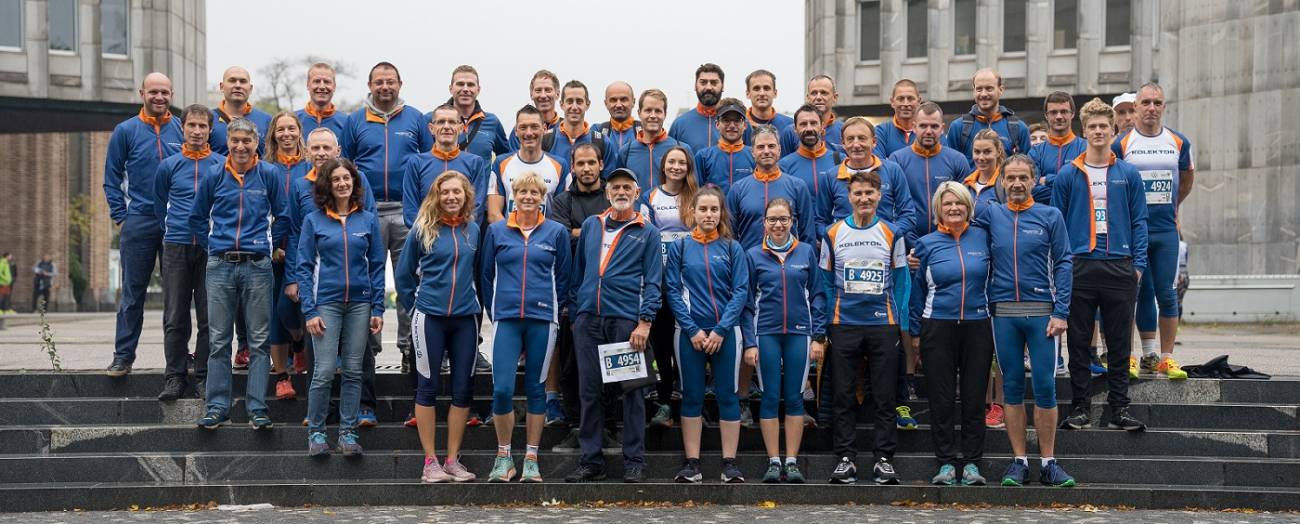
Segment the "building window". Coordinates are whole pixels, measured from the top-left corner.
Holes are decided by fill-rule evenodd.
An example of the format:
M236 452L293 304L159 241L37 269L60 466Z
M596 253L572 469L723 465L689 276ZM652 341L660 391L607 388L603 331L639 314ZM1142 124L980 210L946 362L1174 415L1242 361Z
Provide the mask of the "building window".
M1077 38L1078 4L1077 0L1055 0L1053 43L1053 48L1058 50L1075 49Z
M76 8L77 0L49 0L47 10L47 20L49 28L49 49L52 51L71 52L75 53L77 48L76 15Z
M878 0L860 2L858 16L860 24L859 42L860 46L860 61L875 61L880 59L880 4Z
M974 55L976 50L976 0L955 0L953 12L955 33L954 42L954 55Z
M0 48L9 49L21 49L23 44L23 13L22 6L23 0L0 0Z
M126 0L101 0L101 20L102 52L106 55L126 56L129 50L128 27L129 13Z
M1023 52L1026 48L1026 6L1024 2L1011 1L1003 3L1003 32L1004 36L1003 47L1003 52Z
M1106 7L1106 21L1105 46L1130 46L1131 22L1131 0L1107 0Z
M908 0L907 5L907 58L926 57L928 50L927 25L927 0Z

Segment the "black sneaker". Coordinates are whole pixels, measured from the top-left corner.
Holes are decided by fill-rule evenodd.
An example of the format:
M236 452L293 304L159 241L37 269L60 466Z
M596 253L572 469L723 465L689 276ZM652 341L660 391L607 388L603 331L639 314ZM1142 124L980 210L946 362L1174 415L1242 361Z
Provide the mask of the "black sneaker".
M123 361L113 361L107 369L105 374L110 377L121 377L130 374L132 367L132 365Z
M552 452L557 453L575 453L580 451L580 445L577 428L569 431L563 440L552 448Z
M1062 420L1058 427L1061 429L1080 430L1088 428L1091 426L1089 411L1087 408L1079 407L1075 407L1069 416Z
M184 389L184 381L179 377L168 377L165 382L163 389L157 398L160 401L168 402L177 400L181 397Z
M1113 429L1122 429L1126 431L1135 432L1145 431L1146 425L1139 420L1130 415L1128 408L1118 408L1112 415L1108 423L1108 428Z
M220 426L229 422L229 417L224 413L214 411L210 411L196 422L196 426L203 429L214 430Z
M873 467L873 481L879 485L895 485L899 484L899 478L892 464L887 458L881 457Z
M703 477L700 468L700 463L699 459L695 459L687 458L684 462L682 467L673 480L679 483L698 483L702 481Z
M565 477L565 482L569 483L592 482L606 479L606 472L602 469L587 465L579 465L575 470Z
M722 464L721 482L726 483L744 483L745 481L743 474L737 466L734 458L724 458Z
M640 464L630 464L625 467L625 471L623 479L623 483L639 483L644 482L645 478L644 470L644 466Z
M852 484L857 482L856 471L856 466L849 457L845 456L840 459L828 481L833 484Z

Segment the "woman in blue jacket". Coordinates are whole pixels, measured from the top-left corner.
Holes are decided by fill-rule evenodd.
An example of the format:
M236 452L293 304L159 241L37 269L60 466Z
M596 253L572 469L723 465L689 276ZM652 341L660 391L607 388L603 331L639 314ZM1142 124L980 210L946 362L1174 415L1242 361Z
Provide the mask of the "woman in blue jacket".
M964 485L983 485L985 481L979 470L985 433L984 403L993 355L993 337L988 311L986 284L989 277L989 233L982 229L969 227L976 204L970 192L960 184L950 181L939 185L931 204L938 230L919 238L913 251L920 264L913 277L910 313L913 336L919 335L920 352L927 379L931 413L931 432L940 469L931 482L937 485L952 485L957 482L958 444L954 423L959 420L956 411L957 391L960 386L961 461L965 463L959 481Z
M963 183L969 190L973 197L975 204L976 213L988 204L999 205L1005 201L1005 190L1001 185L1000 177L1005 151L1001 137L991 129L986 129L977 133L972 141L972 161L977 169L964 179Z
M545 415L545 380L554 346L563 297L567 297L571 259L570 231L562 224L546 220L541 210L548 188L539 176L529 173L516 179L511 185L515 207L508 217L489 226L482 242L480 286L487 301L486 309L494 326L494 342L492 358L494 426L498 443L498 453L489 477L489 482L508 482L514 478L516 471L511 454L511 437L515 424L513 401L516 369L521 353L525 355L524 387L527 398L526 432L527 446L520 480L524 482L542 482L537 459Z
M314 373L309 390L309 455L326 455L330 452L324 432L332 379L336 368L341 369L339 450L345 455L358 455L363 453L355 432L361 392L362 359L367 349L367 335L380 333L383 323L385 280L384 248L376 214L360 209L363 199L360 175L351 160L330 160L321 166L322 175L315 181L315 199L319 209L305 218L298 244L297 280L300 284L300 305L315 348Z
M781 482L804 483L804 478L797 463L803 430L804 402L803 397L813 345L821 346L825 339L825 330L823 280L818 270L817 252L814 246L800 242L791 235L794 213L788 200L779 197L768 203L764 218L765 234L762 244L748 250L750 269L750 299L743 326L747 330L745 360L758 369L761 390L760 426L769 460L763 483ZM787 457L783 465L779 458L779 408L783 396L785 403L785 438Z
M740 427L740 411L737 388L742 343L740 320L748 298L749 279L748 258L739 243L734 240L723 196L717 188L709 187L698 191L691 206L694 225L690 236L674 242L669 249L665 273L669 300L677 322L678 333L675 352L682 384L681 420L685 463L674 479L678 482L700 482L700 441L703 423L702 410L705 391L705 365L710 366L714 378L720 417L723 463L722 480L727 483L744 482L743 475L735 463Z
M480 229L473 219L475 196L473 186L466 176L456 171L447 171L435 178L414 219L398 264L394 271L399 303L412 312L412 337L415 350L416 392L414 412L425 458L421 479L427 483L473 481L476 477L459 462L459 453L469 413L478 340L477 316L481 311L475 284L474 272ZM436 396L440 388L440 367L445 355L450 362L451 405L447 415L448 434L446 464L439 464L436 454Z
M277 400L289 400L297 396L289 377L290 371L289 351L301 340L303 319L299 307L284 294L286 285L291 283L294 269L286 263L294 258L288 251L295 243L288 239L273 251L273 267L275 278L275 292L272 298L273 308L269 336L271 347L272 374L278 376L274 383ZM268 160L281 169L279 185L285 195L292 195L293 181L303 177L311 167L299 120L293 111L282 111L271 118L268 131L271 135L266 142ZM299 352L295 355L296 359L306 358L303 353Z
M696 170L690 153L685 147L674 146L661 158L660 171L663 175L663 183L642 197L651 222L660 232L664 264L667 260L667 249L673 242L690 234L690 228L686 225L689 218L690 203L699 189ZM656 385L657 403L655 413L650 422L650 426L671 427L675 420L669 400L674 390L676 367L674 353L671 349L676 341L675 322L670 303L665 300L656 316L650 335L650 343L656 349L654 354L657 368L660 373L660 381Z

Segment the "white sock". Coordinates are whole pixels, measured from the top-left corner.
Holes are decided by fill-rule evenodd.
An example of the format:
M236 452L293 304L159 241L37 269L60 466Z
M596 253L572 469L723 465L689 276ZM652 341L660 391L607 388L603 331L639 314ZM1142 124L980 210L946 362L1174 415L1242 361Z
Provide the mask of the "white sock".
M1156 355L1157 345L1157 339L1141 339L1141 346L1144 356Z
M786 458L786 462L785 460L786 465L792 465L797 464L797 457L791 456Z
M501 445L498 446L498 456L510 456L511 452L511 446L508 444L503 446Z
M769 463L772 464L780 464L780 457L778 456L771 456L773 457L769 457Z
M1049 462L1054 460L1054 457L1041 457L1041 467L1045 467L1047 466Z
M1027 456L1018 456L1014 457L1015 462L1016 461L1027 465Z

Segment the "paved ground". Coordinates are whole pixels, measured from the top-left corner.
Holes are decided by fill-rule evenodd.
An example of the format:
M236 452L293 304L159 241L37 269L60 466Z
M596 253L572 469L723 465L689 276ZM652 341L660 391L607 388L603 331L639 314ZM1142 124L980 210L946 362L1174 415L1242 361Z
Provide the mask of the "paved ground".
M415 508L388 507L374 508L320 508L278 509L242 512L218 511L168 511L0 514L0 523L82 523L151 522L278 524L284 522L391 523L474 522L492 523L585 522L653 523L690 521L702 523L727 522L870 522L908 523L914 522L1027 523L1175 523L1179 524L1278 523L1300 521L1300 513L1265 513L1101 510L1092 508L1063 510L1041 509L986 508L963 509L872 506L785 506L769 508L754 506L711 506L679 507L549 507L535 506L488 508L464 507Z
M1188 324L1182 328L1176 354L1183 365L1201 363L1219 355L1228 354L1232 363L1249 366L1263 372L1278 375L1300 375L1300 324ZM49 319L57 349L64 369L102 369L109 364L114 337L115 316L110 313L88 314L51 314ZM0 369L50 369L48 357L41 347L39 319L32 315L14 315L6 318L7 329L0 331ZM135 365L137 369L163 368L161 311L147 311ZM397 366L400 362L396 346L396 313L391 311L386 314L383 351L377 359L378 366Z

